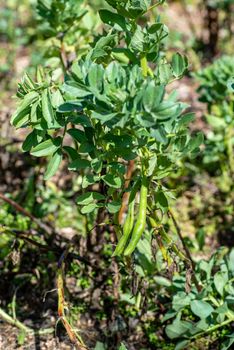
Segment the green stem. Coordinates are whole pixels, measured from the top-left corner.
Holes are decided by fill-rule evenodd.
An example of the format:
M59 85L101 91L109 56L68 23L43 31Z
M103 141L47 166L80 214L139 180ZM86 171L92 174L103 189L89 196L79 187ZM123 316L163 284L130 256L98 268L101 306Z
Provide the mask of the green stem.
M144 77L146 78L148 74L148 65L146 56L143 56L140 61L141 63L142 72Z
M220 328L229 324L234 321L234 316L231 318L230 318L223 322L217 325L211 327L205 331L199 333L190 338L190 340L194 340L206 334L214 331Z
M232 140L233 134L233 127L234 126L230 125L227 130L226 138L227 150L229 162L230 169L232 173L233 175L234 173L234 165L233 148L233 144Z
M141 294L139 291L136 297L136 308L139 309L140 309L141 299Z
M184 261L188 261L188 260L182 252L181 252L173 241L166 232L161 224L158 224L155 220L155 218L150 217L149 219L152 228L158 230L159 233L162 239L174 252L180 259Z
M157 2L157 3L148 8L146 12L145 13L145 14L151 11L155 8L159 6L160 4L161 6L161 2Z
M39 335L50 334L54 332L54 328L50 328L44 329L34 330L26 326L21 322L18 320L13 318L0 308L0 316L3 320L12 325L15 326L23 331L28 334L37 335Z

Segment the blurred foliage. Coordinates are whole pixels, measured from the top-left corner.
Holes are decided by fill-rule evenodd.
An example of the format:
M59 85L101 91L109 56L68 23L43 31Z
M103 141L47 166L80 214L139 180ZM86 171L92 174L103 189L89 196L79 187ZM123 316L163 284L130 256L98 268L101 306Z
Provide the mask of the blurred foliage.
M216 170L216 174L220 176L220 169L222 176L220 183L221 188L226 191L230 191L233 185L234 167L234 132L234 96L233 81L234 73L234 57L224 56L202 70L198 72L195 76L199 83L198 93L201 102L206 103L208 112L205 116L207 122L209 126L210 130L207 134L206 141L206 147L203 158L204 164Z

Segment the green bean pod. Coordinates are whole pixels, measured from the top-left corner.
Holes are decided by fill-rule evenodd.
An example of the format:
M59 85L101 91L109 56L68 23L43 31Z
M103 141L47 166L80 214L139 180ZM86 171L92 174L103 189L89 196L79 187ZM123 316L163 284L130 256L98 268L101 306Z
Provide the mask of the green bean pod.
M126 219L124 223L123 230L123 234L120 239L112 256L114 256L121 255L123 252L125 248L127 242L132 230L134 222L134 207L135 201L133 200L129 205L128 213Z
M124 252L124 256L130 255L132 254L136 247L144 231L146 223L147 202L148 186L148 182L146 177L143 177L141 187L140 193L140 197L139 214L135 225L132 234L130 241L127 247Z

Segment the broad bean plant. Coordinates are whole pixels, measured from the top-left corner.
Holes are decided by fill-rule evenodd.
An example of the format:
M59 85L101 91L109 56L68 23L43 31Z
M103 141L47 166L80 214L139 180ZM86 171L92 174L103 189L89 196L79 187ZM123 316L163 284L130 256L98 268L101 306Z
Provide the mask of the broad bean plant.
M209 129L206 139L206 147L203 158L205 166L209 166L212 168L221 169L221 173L226 180L226 183L230 183L230 186L227 186L226 191L230 190L231 183L227 180L232 178L234 173L234 158L233 154L234 146L234 135L233 131L234 123L234 78L233 80L234 72L233 65L234 61L232 57L228 56L223 56L202 70L196 73L196 78L199 82L199 86L198 90L200 101L207 105L207 112L205 116Z
M188 69L187 58L180 53L174 53L170 61L168 53L164 51L164 39L169 35L169 30L160 20L160 16L154 12L166 2L162 0L155 3L149 0L107 0L105 8L98 11L103 26L90 44L90 49L65 69L63 83L53 79L53 72L38 67L36 77L30 77L27 73L19 84L17 95L19 102L18 107L11 119L12 125L17 128L27 128L29 133L23 144L23 151L28 152L35 157L47 157L48 163L44 175L45 180L49 180L58 170L62 162L66 162L69 170L82 177L82 187L77 202L82 214L87 216L103 212L104 218L116 228L117 243L114 255L131 255L135 250L147 227L160 235L165 244L170 241L162 229L157 210L168 212L168 192L164 182L181 164L183 157L195 157L203 140L202 134L191 136L188 127L194 118L194 114L186 112L188 105L177 100L176 91L168 93L167 86L173 81L182 77ZM81 19L85 12L84 4L76 7L75 19ZM51 14L40 3L40 15L46 22ZM64 6L72 11L72 2L56 1ZM135 167L130 178L128 178L129 163ZM149 22L148 16L151 11L155 14L153 23ZM74 17L68 16L68 24L73 24ZM55 21L57 31L56 16L52 15L51 24ZM119 214L124 208L126 215L121 218ZM125 199L128 203L123 209Z

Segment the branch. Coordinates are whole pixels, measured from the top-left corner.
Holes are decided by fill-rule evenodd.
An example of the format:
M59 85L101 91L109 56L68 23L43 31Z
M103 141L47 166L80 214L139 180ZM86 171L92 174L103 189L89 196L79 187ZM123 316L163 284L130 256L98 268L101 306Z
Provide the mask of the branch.
M34 222L36 223L38 227L49 234L52 234L53 232L52 228L47 225L36 218L29 212L20 205L11 199L7 197L2 193L0 191L0 199L2 199L2 200L10 205L19 212L28 217Z
M41 250L44 251L49 252L53 252L55 255L60 256L61 256L61 249L57 247L50 247L46 245L40 243L25 235L25 233L23 232L12 230L3 226L0 226L0 234L2 230L2 232L11 234L35 246ZM92 266L90 262L81 256L75 253L71 253L71 252L67 254L69 258L82 262L87 265Z

